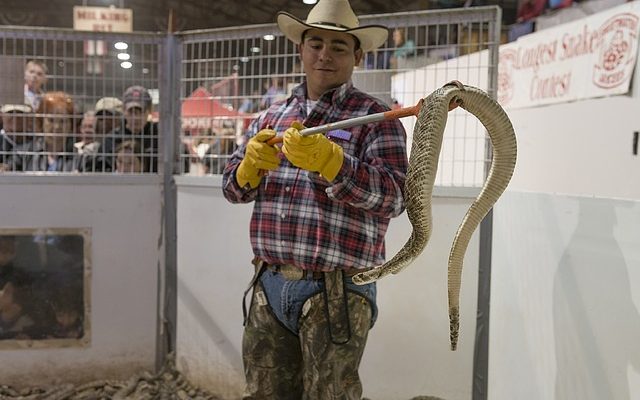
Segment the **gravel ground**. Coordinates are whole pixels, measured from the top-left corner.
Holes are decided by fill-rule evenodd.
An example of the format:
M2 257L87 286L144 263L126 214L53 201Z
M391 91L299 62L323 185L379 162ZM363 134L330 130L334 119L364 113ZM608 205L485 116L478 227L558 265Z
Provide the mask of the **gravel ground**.
M221 399L191 385L175 368L172 358L156 375L146 372L142 373L125 381L111 381L105 380L91 382L79 385L68 384L49 388L34 388L16 389L6 385L0 385L0 400L121 400L125 399L138 400L221 400Z
M167 363L160 372L154 375L146 371L125 381L117 381L101 380L78 385L67 384L49 388L33 388L17 389L7 385L0 385L0 400L130 400L223 400L192 385L175 369L174 359L170 357ZM409 400L445 400L437 397L426 396L418 396ZM370 400L366 398L362 400Z

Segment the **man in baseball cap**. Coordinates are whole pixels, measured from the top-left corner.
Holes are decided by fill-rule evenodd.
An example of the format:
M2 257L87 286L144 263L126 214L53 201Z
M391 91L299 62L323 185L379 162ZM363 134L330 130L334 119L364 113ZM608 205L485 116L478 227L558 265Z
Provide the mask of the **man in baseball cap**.
M32 106L25 104L5 104L0 109L0 113L2 121L2 128L0 131L0 171L19 171L23 170L23 158L15 153L27 150L32 147L34 127L34 118Z
M103 97L97 101L95 106L96 124L96 128L95 130L97 135L105 135L111 133L114 129L122 124L123 119L123 103L120 99L113 97Z
M148 166L146 172L157 172L158 146L158 125L150 119L153 108L152 97L147 89L139 85L135 85L126 89L122 98L124 113L125 126L115 130L113 136L113 141L109 146L114 150L123 140L133 140L137 141L142 149L142 156L145 166Z
M127 88L123 95L123 101L125 110L131 108L136 107L146 111L147 110L151 111L152 105L152 99L150 94L148 90L141 86L138 85Z
M111 149L107 145L112 141L111 136L113 131L121 127L124 123L123 114L123 104L120 99L113 97L103 97L98 100L95 105L95 122L94 135L83 142L79 142L74 145L78 154L76 165L76 169L81 172L110 172L113 168L111 161L112 156L104 153L109 153Z

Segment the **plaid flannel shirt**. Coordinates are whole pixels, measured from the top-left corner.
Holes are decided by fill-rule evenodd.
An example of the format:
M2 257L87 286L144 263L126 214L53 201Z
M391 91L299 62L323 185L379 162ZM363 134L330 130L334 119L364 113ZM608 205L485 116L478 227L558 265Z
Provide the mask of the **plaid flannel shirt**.
M400 215L404 210L403 190L408 165L406 149L406 133L398 119L349 128L350 138L334 139L344 150L344 162L334 181L330 183L317 173L298 169L283 157L279 168L263 178L258 188L240 187L235 178L235 172L245 154L245 145L241 145L228 161L223 174L223 195L233 204L255 201L250 226L250 236L254 255L271 264L291 264L303 269L330 271L334 269L367 268L383 264L385 256L384 238L390 218ZM308 127L389 110L382 102L356 89L349 82L322 95L309 114L306 109L306 83L294 89L292 96L285 101L274 104L252 123L246 136L247 140L260 130L269 127L281 135L295 121L301 121Z

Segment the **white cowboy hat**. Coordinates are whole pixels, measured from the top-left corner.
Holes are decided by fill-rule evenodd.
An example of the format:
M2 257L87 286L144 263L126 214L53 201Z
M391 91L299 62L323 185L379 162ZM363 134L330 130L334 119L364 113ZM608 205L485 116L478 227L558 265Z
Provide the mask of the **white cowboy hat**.
M286 12L280 12L277 16L277 24L286 37L296 44L301 42L303 32L309 29L314 28L336 31L346 32L356 37L360 42L360 46L365 53L375 49L382 45L387 40L388 34L388 29L380 25L359 26L359 22L350 5L348 0L319 0L317 4L311 9L305 22Z

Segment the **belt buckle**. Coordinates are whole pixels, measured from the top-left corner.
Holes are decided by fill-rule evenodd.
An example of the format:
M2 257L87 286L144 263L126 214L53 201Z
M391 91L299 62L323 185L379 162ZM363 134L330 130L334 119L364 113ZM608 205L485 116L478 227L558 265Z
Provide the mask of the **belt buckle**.
M305 271L301 269L291 265L284 265L280 267L279 271L283 276L286 280L299 280L303 279L305 272Z

